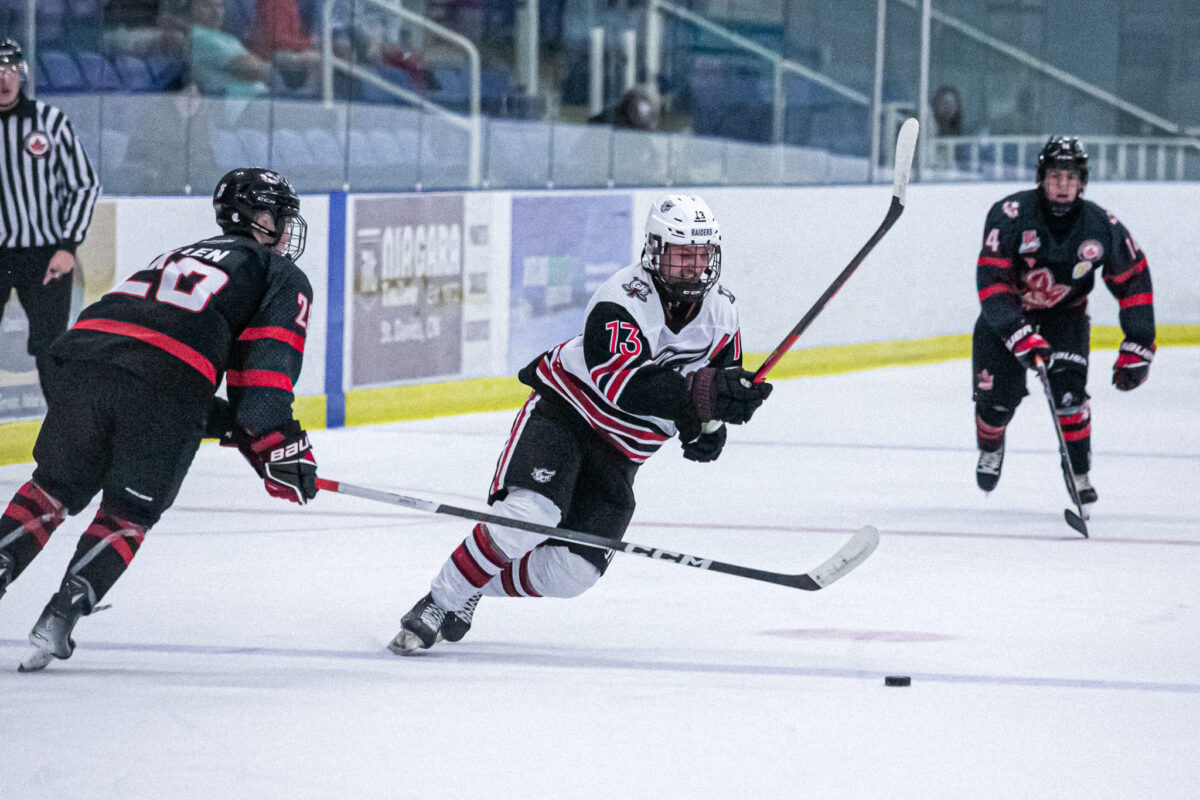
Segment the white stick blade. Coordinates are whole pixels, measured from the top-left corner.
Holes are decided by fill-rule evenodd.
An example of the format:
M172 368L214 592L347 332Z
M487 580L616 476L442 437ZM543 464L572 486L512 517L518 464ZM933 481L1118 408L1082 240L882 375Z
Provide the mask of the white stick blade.
M809 573L815 583L822 587L826 587L854 569L873 553L879 543L879 531L868 524L858 531L852 539L827 561Z
M893 195L897 198L902 206L905 202L905 196L910 174L918 136L919 124L917 118L910 118L902 124L898 136L895 150Z

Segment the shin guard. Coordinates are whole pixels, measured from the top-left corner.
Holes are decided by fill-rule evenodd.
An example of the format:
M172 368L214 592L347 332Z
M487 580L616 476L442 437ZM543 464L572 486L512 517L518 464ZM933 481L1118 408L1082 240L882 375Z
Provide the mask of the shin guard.
M32 561L43 549L54 530L63 522L66 512L64 505L32 481L28 481L18 489L0 519L0 555L5 556L0 561L0 594Z

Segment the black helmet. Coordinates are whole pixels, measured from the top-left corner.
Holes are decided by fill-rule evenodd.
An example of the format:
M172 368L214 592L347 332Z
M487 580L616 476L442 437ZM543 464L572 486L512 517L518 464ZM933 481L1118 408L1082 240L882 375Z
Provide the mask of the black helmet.
M0 38L0 65L16 65L22 77L27 74L27 64L24 58L22 49L17 41L9 37Z
M305 247L307 225L300 213L300 199L288 180L274 171L258 168L237 168L225 174L220 180L214 192L213 203L217 223L225 233L241 233L253 236L254 231L273 238L269 243L275 248L287 235L287 243L281 253L295 260L299 258ZM269 212L273 221L273 229L265 228L256 221L261 212Z
M1038 185L1042 185L1048 169L1066 169L1078 171L1080 177L1081 190L1087 184L1089 171L1088 166L1088 156L1081 142L1076 137L1061 136L1050 138L1038 155L1036 176Z

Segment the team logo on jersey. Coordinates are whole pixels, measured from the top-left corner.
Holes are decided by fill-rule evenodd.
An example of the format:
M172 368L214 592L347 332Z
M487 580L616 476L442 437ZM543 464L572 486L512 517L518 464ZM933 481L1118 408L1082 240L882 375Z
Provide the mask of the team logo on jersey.
M23 148L31 157L40 159L46 156L50 148L50 141L48 135L41 131L33 131L25 137L23 144Z
M1053 272L1046 268L1040 268L1028 274L1025 279L1025 287L1021 295L1023 304L1026 308L1035 309L1046 309L1054 307L1070 292L1070 286L1055 283Z
M535 482L544 484L549 482L553 478L557 471L544 468L534 468L531 473L531 476Z
M1093 267L1093 263L1090 261L1079 261L1074 267L1072 273L1072 277L1077 280L1085 276Z
M727 289L722 285L718 283L718 293L728 298L731 304L735 302L735 296Z
M1002 207L1002 212L1007 216L1014 219L1018 216L1019 210L1019 203L1016 201L1006 201Z
M981 391L990 391L994 385L994 377L988 370L984 369L978 374L977 381L977 388Z
M1024 254L1036 252L1040 247L1041 243L1036 230L1025 230L1022 234L1022 241L1018 250L1019 254Z
M629 283L621 285L629 297L638 299L644 301L648 299L651 289L650 285L638 278L633 278Z
M1104 253L1104 247L1098 240L1090 239L1081 243L1078 249L1078 257L1083 261L1095 261L1100 259Z

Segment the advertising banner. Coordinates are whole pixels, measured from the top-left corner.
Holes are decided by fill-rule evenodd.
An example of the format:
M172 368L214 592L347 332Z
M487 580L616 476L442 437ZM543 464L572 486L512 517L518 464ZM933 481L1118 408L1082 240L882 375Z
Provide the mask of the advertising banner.
M462 369L463 288L463 201L460 195L358 197L353 199L351 315L349 319L351 388L373 386L415 379L457 375Z
M585 306L595 290L607 277L628 264L631 247L632 196L624 193L559 194L514 197L512 215L509 370L514 373L540 353L582 332Z

